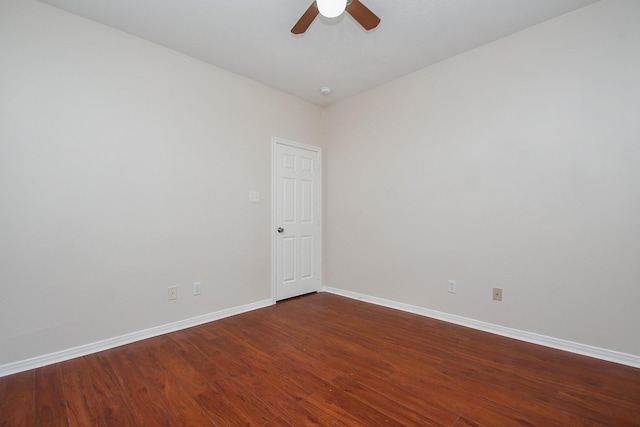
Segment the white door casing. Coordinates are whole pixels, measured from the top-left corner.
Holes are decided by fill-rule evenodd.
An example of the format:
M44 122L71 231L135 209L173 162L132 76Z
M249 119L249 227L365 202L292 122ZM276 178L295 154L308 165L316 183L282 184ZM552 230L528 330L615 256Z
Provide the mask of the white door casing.
M272 223L273 249L273 288L274 302L284 299L321 290L322 242L322 190L321 163L322 153L321 148L298 143L273 137L272 145L273 165L272 197L273 203Z

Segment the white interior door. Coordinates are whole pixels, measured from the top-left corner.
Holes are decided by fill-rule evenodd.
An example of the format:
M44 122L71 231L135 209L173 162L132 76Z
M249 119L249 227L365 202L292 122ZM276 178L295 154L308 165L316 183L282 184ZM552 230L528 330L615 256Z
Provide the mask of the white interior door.
M321 238L322 234L321 213L321 148L280 140L275 138L273 142L274 162L274 179L273 183L274 201L274 293L276 301L320 290L321 284Z

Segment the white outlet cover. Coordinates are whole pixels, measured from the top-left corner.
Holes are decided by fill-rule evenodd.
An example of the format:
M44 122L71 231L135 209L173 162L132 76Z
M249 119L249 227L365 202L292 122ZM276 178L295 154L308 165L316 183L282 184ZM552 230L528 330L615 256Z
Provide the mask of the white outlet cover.
M197 282L193 283L193 295L196 296L201 294L201 282Z
M249 201L252 203L259 203L260 201L260 196L259 192L255 191L251 191L250 193L249 191Z

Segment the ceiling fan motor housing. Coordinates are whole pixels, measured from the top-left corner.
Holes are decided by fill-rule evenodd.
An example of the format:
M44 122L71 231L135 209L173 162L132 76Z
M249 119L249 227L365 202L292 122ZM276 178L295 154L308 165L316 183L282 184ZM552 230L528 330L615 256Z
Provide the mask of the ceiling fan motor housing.
M380 22L380 18L377 16L363 4L358 0L346 0L346 10L367 32L377 27ZM308 8L291 30L292 34L297 35L304 34L320 12L316 1L314 1Z

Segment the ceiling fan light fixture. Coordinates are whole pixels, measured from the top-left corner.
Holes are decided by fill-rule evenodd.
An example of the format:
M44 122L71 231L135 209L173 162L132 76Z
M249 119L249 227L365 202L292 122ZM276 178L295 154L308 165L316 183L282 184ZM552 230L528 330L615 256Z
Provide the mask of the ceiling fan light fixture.
M340 16L345 10L347 4L347 0L316 0L317 7L321 15L328 18L334 18Z

